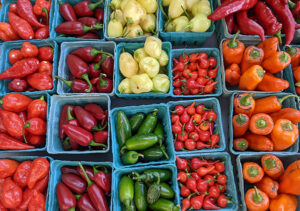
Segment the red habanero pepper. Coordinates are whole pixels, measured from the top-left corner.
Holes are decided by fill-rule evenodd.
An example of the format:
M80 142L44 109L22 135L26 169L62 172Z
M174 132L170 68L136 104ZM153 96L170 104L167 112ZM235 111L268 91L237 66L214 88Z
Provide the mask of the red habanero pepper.
M21 50L22 55L24 58L37 57L39 52L38 49L39 48L35 45L28 42L23 42L22 47L20 50Z
M211 172L215 169L215 166L211 165L213 166L203 167L203 166L198 169L197 170L197 174L201 177L205 176Z
M188 168L188 161L185 159L181 158L177 156L176 157L176 165L179 170L184 170Z
M58 1L59 6L60 4L59 11L61 16L67 21L76 21L77 19L75 12L71 4L62 2L60 1Z
M50 34L49 30L49 26L45 26L45 27L40 28L37 30L36 31L34 35L34 38L37 39L44 39L49 38L49 32Z
M104 9L101 8L97 8L94 13L94 17L98 20L98 22L102 23L104 19Z
M100 79L99 83L97 83L97 91L101 93L110 93L112 91L113 87L113 83L112 83L111 79L107 78L106 74L100 73L99 79Z
M100 39L99 35L95 33L87 32L89 33L86 33L83 35L76 36L76 38L83 39Z
M97 167L93 167L94 175L94 181L98 186L104 190L105 194L109 194L111 189L111 176L108 171L108 169L104 166L95 166ZM100 167L103 168L103 171L96 169Z
M53 48L48 46L46 46L39 48L39 50L38 57L40 61L52 61L53 59L54 54L54 50Z
M69 104L65 105L64 105L61 112L59 122L59 135L60 139L64 139L65 135L64 131L62 127L63 125L68 123L68 111L70 106L70 112L73 116L74 114L74 106L72 105L67 105Z
M101 24L97 24L91 27L89 27L85 25L78 21L69 21L61 24L55 28L55 31L58 33L72 35L83 35L88 32L94 30L99 30L103 28L103 25Z
M29 85L37 90L51 90L53 87L53 82L52 77L45 73L34 73L34 74L27 76L27 81Z
M87 193L86 193L82 195L79 199L77 203L77 207L81 210L93 211L97 211L96 210L93 205Z
M10 178L6 178L2 186L2 189L0 197L0 201L4 207L9 208L15 208L19 206L21 204L22 200L22 189Z
M89 131L90 131L97 125L97 121L95 117L90 113L84 109L80 106L75 106L75 110L74 110L76 118L81 126L85 129Z
M40 118L44 120L46 120L47 114L47 103L44 96L39 97L41 98L32 101L28 106L27 112L28 118L29 119L36 117Z
M17 161L10 159L0 159L0 179L5 179L7 177L12 177L15 172L19 164ZM0 186L2 185L1 180L0 182Z
M86 81L89 85L89 89L86 90L86 92L90 92L92 89L92 85L90 81L88 76L89 68L86 62L84 61L79 57L71 54L67 56L67 64L72 74L78 79L82 79Z
M92 62L97 56L99 54L105 55L112 56L112 54L105 52L100 50L100 51L95 48L91 46L87 46L89 47L85 47L79 48L71 52L72 55L75 55L79 57L86 62Z
M33 100L30 98L24 95L16 93L12 93L5 95L0 102L0 106L1 104L4 110L14 112L19 112L26 111L29 105Z
M9 90L17 92L25 92L27 90L28 86L27 82L25 81L27 80L19 79L12 79L14 80L10 81L8 86Z
M21 163L17 168L13 176L13 179L14 181L19 187L24 188L27 186L27 180L32 163L33 162L29 160Z
M71 191L69 190L67 186L60 182L59 182L56 187L56 191L58 203L61 210L75 210L76 205L76 201L75 197Z
M45 177L49 174L49 167L50 169L49 161L45 158L38 158L34 160L33 160L32 164L28 177L27 182L28 188L33 188L37 182Z
M60 80L66 85L69 87L71 87L72 91L78 93L90 93L88 92L86 91L88 91L90 86L89 85L88 83L83 80L79 79L75 79L71 81L66 80L58 76L56 76L54 77ZM90 92L93 92L93 88L92 90Z
M17 0L17 12L19 16L25 20L33 27L38 27L40 28L46 26L42 24L37 20L37 19L34 13L33 12L33 8L31 2L28 0Z
M265 39L265 33L263 27L261 26L257 23L251 19L247 16L247 11L242 11L238 13L237 14L237 20L239 28L240 29L242 34L249 35L258 35L263 42Z
M98 120L103 120L105 117L104 112L101 106L100 106L96 104L93 104L89 103L91 104L86 104L84 108L85 110L89 112Z
M82 1L73 6L74 9L77 16L80 17L86 17L91 16L95 13L93 11L101 4L103 3L103 0L100 1L96 3L90 3L90 1L86 0L84 1Z
M39 192L35 191L34 196L30 201L28 207L28 211L33 211L37 210L41 211L45 211L46 209L45 210L46 204L46 200L44 194L43 194Z
M34 117L36 118L27 119L25 126L24 124L24 129L26 129L30 134L35 135L46 135L47 125L47 124L43 119ZM25 138L24 138L25 140L27 139Z
M17 114L12 112L6 111L2 109L0 109L0 115L3 121L3 123L5 127L7 130L8 134L14 137L22 137L23 132L22 132L24 125L23 121L20 118Z
M21 142L11 137L10 136L3 133L0 133L0 149L3 150L21 150L32 149L36 147L27 144L23 142Z
M12 49L9 53L9 62L12 64L16 63L18 61L23 59L23 54L22 56L21 50L17 49Z
M51 6L51 1L47 2L49 1L43 0L38 0L35 3L34 7L33 5L33 11L35 15L40 16L47 17L45 18L49 19L50 10Z
M27 59L23 59L17 62L11 67L0 74L0 80L10 79L19 78L23 78L37 71L39 67L39 60L35 58L25 58Z
M34 32L30 24L25 20L21 18L15 14L14 13L8 12L8 15L9 21L13 29L21 38L26 40L30 40L34 38Z

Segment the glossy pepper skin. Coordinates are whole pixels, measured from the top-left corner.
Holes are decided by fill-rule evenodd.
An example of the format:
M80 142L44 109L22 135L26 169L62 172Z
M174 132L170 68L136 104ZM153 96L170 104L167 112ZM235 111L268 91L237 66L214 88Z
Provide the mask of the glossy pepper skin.
M65 210L69 210L73 208L75 208L76 204L76 200L73 194L67 187L67 186L60 182L60 183L57 184L56 189L57 198L59 205L60 209Z
M13 176L13 175L15 172L19 164L17 161L10 159L1 159L0 162L0 179L2 179Z
M32 118L28 120L27 120L24 126L29 133L33 135L46 135L47 125L47 123L43 120L40 118L34 117L36 118Z
M105 52L100 50L100 51L95 48L91 46L87 46L87 47L78 48L70 53L79 57L85 61L86 62L90 62L94 61L94 60L97 56L99 54L105 55L112 56L112 54Z
M95 117L87 111L80 106L75 106L74 113L75 111L76 118L81 126L87 130L90 131L97 125L97 121Z
M273 75L269 73L265 73L264 76L263 80L258 85L256 89L261 91L274 92L279 92L283 90L288 88L289 86L289 82L286 80L279 78L278 78Z
M25 20L21 18L15 14L11 12L8 12L8 15L9 21L12 27L20 37L25 40L30 40L34 38L34 32L30 24Z
M272 141L267 137L262 135L252 134L254 133L247 132L244 136L244 137L248 142L248 148L255 151L273 151L274 149L274 145Z
M62 127L63 125L68 123L68 110L70 106L70 111L73 116L74 114L74 106L72 105L67 105L69 104L65 105L64 105L61 112L59 122L59 135L60 139L64 139L66 134L65 133Z
M24 95L16 93L11 93L6 95L0 100L1 107L2 106L6 111L17 112L22 112L27 110L27 108L33 100L30 98Z
M99 30L103 27L102 24L98 24L91 27L89 27L85 25L78 21L69 21L61 24L55 28L55 31L58 33L72 35L83 35L88 32L92 30Z
M278 182L273 180L269 177L268 176L264 176L262 180L257 184L257 187L264 192L272 199L276 198L278 194L279 184Z
M104 194L109 194L111 189L111 176L106 167L102 166L96 166L93 168L94 174L94 182L106 193ZM97 169L100 168L100 167L104 169L103 171Z
M87 186L86 182L79 176L74 174L69 173L71 174L63 174L61 177L62 182L66 185L67 185L69 189L70 189L77 194L83 194L85 191Z
M108 78L107 79L106 74L104 74L100 73L99 79L100 79L99 83L97 83L97 91L101 93L108 93L112 92L113 86L113 85L112 81Z
M265 69L269 72L273 74L279 72L287 67L291 62L291 58L289 54L285 52L281 51L280 51L278 52L277 52L268 58L263 61L262 66Z
M244 135L248 129L249 125L249 117L245 114L238 114L233 117L233 131L234 137L240 137Z
M276 211L285 210L296 211L296 210L298 206L298 201L297 197L292 195L286 194L279 194L277 198L273 199L271 199L270 204L270 211Z
M231 64L227 69L226 67L225 74L225 78L226 82L230 84L231 86L235 86L238 85L239 81L241 75L240 68L237 64Z
M296 195L299 195L300 190L299 187L300 172L298 167L300 162L298 159L297 161L295 161L289 165L280 179L279 190L280 193L284 193Z
M263 49L264 55L264 59L266 59L270 57L271 56L276 53L279 45L279 39L276 37L273 37L269 38L262 42L258 45L256 46L259 48Z
M28 0L18 0L17 3L17 11L18 15L27 21L30 25L34 27L38 27L40 28L46 26L42 24L37 20L37 19L34 13L33 12L33 8L31 2Z
M17 92L25 92L28 87L28 85L26 81L21 79L13 79L9 84L8 86L9 90Z
M226 67L227 66L233 64L240 64L242 59L245 48L245 46L243 43L236 39L239 33L239 31L238 31L232 40L227 40L222 43L223 53L224 58Z
M75 12L71 4L68 3L64 3L60 1L58 1L59 5L60 5L59 10L60 13L66 21L76 21L77 19Z
M80 17L88 17L93 15L94 13L93 11L101 4L103 3L103 0L100 1L96 3L91 3L90 1L86 0L81 2L80 2L73 6L74 9L77 16Z
M22 136L23 132L22 132L24 125L23 121L22 121L18 115L12 112L10 112L0 109L0 115L3 121L3 123L8 132L8 134L14 137L18 138Z
M262 62L264 58L264 51L261 49L255 46L248 46L245 50L242 60L241 65L241 73L243 73L247 71L251 66L256 65L260 65Z
M87 193L86 193L84 194L83 194L80 198L77 203L77 206L80 210L85 211L96 211L96 208L95 210L94 206L91 201Z
M241 77L240 76L239 89L242 90L253 91L263 79L264 72L263 68L259 65L253 65L255 66L251 66L247 71L243 73Z
M293 124L296 124L300 122L300 111L296 109L290 108L284 108L276 112L271 113L270 115L274 122L275 122L279 119L286 119L290 120Z
M0 23L0 30L3 34L4 32L5 37L7 37L7 40L3 40L3 41L7 41L18 40L19 38L16 32L15 32L10 24L5 22L1 22L3 23Z
M83 146L88 146L91 141L92 141L93 137L93 135L88 131L80 127L77 127L72 125L64 124L62 127L67 135L69 137L75 141L79 144Z
M103 111L102 107L96 104L86 104L84 108L85 110L89 112L98 120L103 120L105 117L104 111Z
M34 74L27 76L27 81L30 86L37 90L41 90L39 91L46 90L51 90L53 87L53 82L52 77L45 73L34 73Z
M248 209L253 211L255 210L264 211L268 209L269 205L269 197L262 191L256 188L256 186L254 186L254 188L249 189L246 193L245 197L245 201Z
M50 166L49 161L45 158L38 158L33 161L32 164L28 177L27 181L27 185L29 188L33 188L39 180L43 179L45 177L49 174L49 170Z
M44 96L41 96L41 98L34 100L28 105L27 113L28 119L34 118L35 117L40 118L44 120L46 120L47 114L47 103Z
M15 208L19 206L22 201L22 194L23 196L22 189L10 178L6 178L2 186L0 201L3 205L4 207L9 208Z
M27 179L29 175L30 169L32 165L32 161L28 160L21 163L17 168L14 174L13 179L18 186L22 188L25 188L27 185Z
M58 76L55 76L55 78L58 78L60 80L69 87L71 87L72 91L76 93L89 93L87 92L89 89L89 84L83 80L79 79L75 79L71 81L68 81ZM93 92L93 89L90 91Z
M2 133L0 133L0 149L3 150L21 150L32 149L36 147L27 144L11 137L9 135Z

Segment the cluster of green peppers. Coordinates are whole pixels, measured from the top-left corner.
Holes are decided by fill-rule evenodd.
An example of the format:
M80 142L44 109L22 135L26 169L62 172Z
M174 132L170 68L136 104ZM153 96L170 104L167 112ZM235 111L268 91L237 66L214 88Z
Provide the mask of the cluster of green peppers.
M150 169L145 171L141 174L134 172L129 175L124 175L121 179L119 185L119 197L122 204L122 211L144 211L149 210L162 211L180 211L180 206L174 204L173 200L175 195L174 190L170 187L169 183L173 174L169 170L163 169Z
M116 129L117 136L117 140L121 150L121 157L122 163L126 165L130 164L134 164L138 162L140 158L144 162L155 161L160 160L164 157L169 160L169 156L166 152L166 148L164 145L165 136L164 135L163 125L159 121L157 114L158 110L156 109L151 113L147 115L143 113L138 113L130 117L129 119L123 111L119 111L117 114Z

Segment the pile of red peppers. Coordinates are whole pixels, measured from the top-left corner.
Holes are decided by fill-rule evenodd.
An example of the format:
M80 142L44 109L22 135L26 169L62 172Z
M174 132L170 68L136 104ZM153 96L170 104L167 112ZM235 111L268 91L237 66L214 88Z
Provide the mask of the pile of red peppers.
M259 35L263 42L265 35L276 36L281 40L281 33L283 32L285 35L286 45L289 45L293 40L296 29L300 29L300 25L295 21L299 21L300 13L300 2L296 0L264 0L266 1L258 0L222 0L222 4L208 17L211 20L216 21L225 18L229 34L235 34L239 29L243 35Z
M46 46L39 48L35 45L28 42L22 42L22 49L14 49L9 52L9 61L12 65L12 66L0 74L0 80L12 79L8 86L9 90L16 92L35 91L51 90L53 87L53 81L52 77L53 73L53 66L52 64L53 60L54 50L52 46Z
M23 40L40 39L45 39L49 38L49 17L51 5L51 1L43 0L36 0L33 6L29 0L17 0L17 3L10 4L9 9L8 15L9 23L3 22L0 23L0 39L3 41Z
M107 167L103 166L93 166L92 168L89 166L83 166L80 162L78 167L70 166L65 166L61 168L61 182L57 183L56 190L57 198L60 210L66 210L71 211L76 209L90 211L109 211L109 205L111 189L111 172L109 172Z
M47 125L46 118L47 120L47 103L45 100L44 96L42 96L38 99L32 99L29 97L21 94L15 93L5 95L0 101L1 108L0 109L0 150L24 150L38 148L44 146L46 137Z
M114 62L113 55L107 52L102 51L95 48L91 46L79 48L70 53L66 58L66 62L69 68L70 72L68 81L60 77L56 76L55 77L62 81L76 93L111 93L113 89L113 72Z
M59 11L65 22L64 22L55 28L55 32L63 34L59 36L75 36L76 38L87 39L100 39L99 35L96 32L103 28L104 11L102 8L98 8L102 3L103 5L103 0L99 1L100 2L93 3L87 0L78 3L73 6L69 3L66 3L58 1L60 6Z
M0 159L0 210L34 210L45 211L46 203L46 199L49 176L49 170L50 166L49 161L45 158L36 158L38 159L20 162L10 159Z
M107 148L108 134L107 128L108 122L108 110L103 110L102 107L96 104L87 104L83 107L79 106L75 106L67 104L63 106L60 116L59 123L59 136L62 141L63 148L66 150L80 150L105 149Z

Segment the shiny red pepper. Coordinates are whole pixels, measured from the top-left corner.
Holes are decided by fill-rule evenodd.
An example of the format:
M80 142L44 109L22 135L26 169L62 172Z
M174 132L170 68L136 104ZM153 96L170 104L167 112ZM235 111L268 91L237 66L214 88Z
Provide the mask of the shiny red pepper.
M94 181L94 173L92 169L93 168L91 168L88 166L83 166L83 167L85 170L88 176L91 181ZM80 166L78 166L77 169L78 174L86 181L87 181L85 176Z
M104 194L109 194L111 189L111 176L108 171L108 169L104 166L97 166L93 168L94 174L94 182L106 193ZM99 168L103 168L103 171L97 169Z
M68 81L58 76L56 76L54 77L60 80L69 87L71 87L72 91L76 92L77 93L89 93L87 92L89 89L89 84L83 80L79 79L75 79L71 81ZM89 92L93 92L93 88L92 90Z
M112 56L112 54L105 52L100 50L100 51L95 48L91 46L86 47L78 48L70 53L79 57L85 61L87 62L91 62L96 58L98 54L102 54L110 56Z
M78 175L69 173L70 174L63 174L61 177L61 181L71 190L75 193L78 194L83 194L85 192L87 185L85 181L79 176Z
M0 115L3 121L3 123L5 127L7 130L8 134L16 138L18 138L22 137L24 124L23 122L18 115L12 112L6 111L2 109L0 109Z
M34 135L30 135L29 138L27 138L28 143L36 147L39 147L44 146L46 138L45 136Z
M75 210L76 204L76 200L73 194L68 188L67 186L60 182L59 182L56 187L57 201L58 199L59 206L61 210Z
M45 211L46 209L46 199L44 195L42 193L35 191L33 198L30 201L28 207L28 211L38 210L41 211Z
M100 79L99 83L97 85L97 91L101 93L108 93L112 92L113 86L113 85L112 81L108 78L107 79L106 74L102 74L102 72L99 77Z
M102 24L97 24L91 27L89 27L85 25L78 21L69 21L61 24L55 28L55 31L58 33L70 35L83 35L88 32L94 30L99 30L103 28Z
M69 104L65 105L64 105L61 112L59 122L59 135L60 139L64 139L66 134L65 134L63 129L62 127L63 125L68 123L68 109L70 106L70 111L73 116L74 114L74 106L72 105L67 105Z
M19 187L24 188L27 186L27 181L30 171L30 169L32 165L32 161L28 160L21 163L17 168L14 174L13 179L14 181Z
M53 87L53 82L52 77L45 73L35 73L31 75L30 74L27 78L27 81L29 85L37 90L51 90Z
M50 12L51 5L51 1L41 0L36 0L35 4L33 8L33 11L35 15L42 16L47 18L48 21Z
M97 120L103 120L105 117L104 111L103 111L102 107L96 104L86 104L84 107L84 109L91 113Z
M97 143L107 144L108 134L108 132L106 131L101 131L94 133L94 141Z
M86 193L82 195L78 201L77 206L80 210L85 211L96 211L96 209L95 209L93 204L90 199L87 193Z
M34 38L37 39L45 39L49 38L49 34L50 34L49 30L49 26L45 26L45 27L40 28L37 30L36 31L34 35Z
M9 84L8 86L9 90L17 92L25 92L28 87L28 85L26 81L27 80L19 79L13 79Z
M9 21L11 25L14 30L22 39L26 40L30 40L34 38L34 32L30 24L25 20L21 18L15 14L11 12L8 12L8 15Z
M30 134L37 135L46 135L47 128L47 124L44 120L40 118L34 117L35 118L28 119L25 124L24 127Z
M42 24L37 20L37 19L34 13L33 12L33 8L31 2L28 0L17 0L17 12L19 16L28 22L31 26L40 28L46 26Z
M30 98L24 95L16 93L12 93L5 95L0 102L0 106L1 104L4 110L14 112L19 112L26 111L29 105L33 100Z
M0 185L4 184L3 183L5 178L13 176L19 164L17 161L10 159L0 159Z
M101 23L103 22L104 18L104 9L100 8L97 8L95 11L94 15L97 20Z
M59 11L63 18L67 21L76 21L77 19L75 12L71 4L67 3L64 3L60 1L58 1L59 5L60 5L59 10Z
M0 201L3 206L7 208L15 208L19 206L21 204L22 200L22 189L10 178L6 178L2 186L2 189L0 197Z
M52 61L53 59L54 53L54 49L51 47L46 46L39 48L39 50L38 57L40 61Z
M100 5L103 3L103 0L100 1L96 3L91 3L90 1L86 0L84 1L82 1L73 6L74 9L77 16L80 17L86 17L91 16L95 13L93 11Z
M106 57L102 63L101 65L101 69L104 74L106 74L107 77L111 79L113 78L113 74L114 60L112 56L108 56L110 57Z
M37 183L37 182L45 177L49 174L49 170L50 166L49 161L45 158L38 158L34 160L33 160L32 164L28 177L27 182L28 188L34 188Z
M98 22L96 18L92 17L82 17L78 19L78 21L85 25L89 27L91 27L97 24ZM89 31L92 32L96 32L95 30L91 30L93 31Z
M39 192L43 193L45 192L48 185L49 177L49 175L46 175L45 177L37 182L33 188L35 190Z
M89 32L83 35L77 36L76 37L76 38L83 39L100 39L99 35L94 33Z
M0 133L4 133L7 134L7 129L5 127L2 119L0 115Z
M40 118L44 120L46 120L47 116L47 101L46 103L44 95L37 99L32 101L28 106L27 111L28 119L30 119L36 117Z
M23 142L21 142L11 137L10 136L3 133L0 133L0 149L3 150L21 150L32 149L36 147L27 144Z
M87 111L80 106L75 106L75 114L78 121L81 126L87 130L90 131L97 125L97 121L95 117Z

